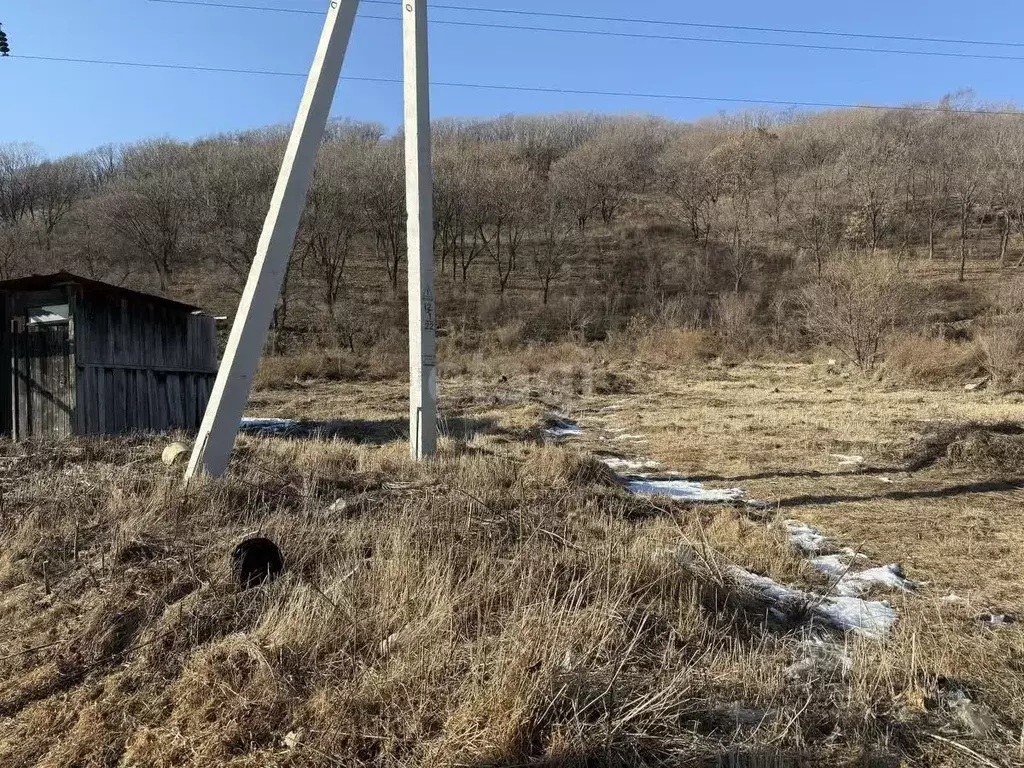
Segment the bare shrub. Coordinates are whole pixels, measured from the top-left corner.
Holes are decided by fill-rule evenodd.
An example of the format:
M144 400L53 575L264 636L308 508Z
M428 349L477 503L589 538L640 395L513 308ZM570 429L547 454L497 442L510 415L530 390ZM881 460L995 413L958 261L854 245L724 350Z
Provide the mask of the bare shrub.
M961 381L977 376L984 370L985 358L980 345L974 342L960 342L939 338L931 338L914 335L901 337L895 340L887 352L882 373L886 379L907 384L944 384Z
M654 330L639 340L635 347L637 356L647 364L668 366L706 361L716 358L721 353L721 342L711 333L706 331L671 328Z
M996 385L1006 388L1019 388L1024 386L1024 322L1019 317L1003 323L991 325L979 334L979 343L984 355L984 367Z
M750 350L757 338L757 327L756 316L758 305L758 296L747 293L732 293L720 296L716 307L719 331L730 348L737 352L744 353Z
M847 255L828 264L817 281L803 291L803 307L808 331L821 342L832 346L865 372L872 370L881 358L883 342L895 327L912 324L915 313L907 280L891 260L879 258L866 259Z

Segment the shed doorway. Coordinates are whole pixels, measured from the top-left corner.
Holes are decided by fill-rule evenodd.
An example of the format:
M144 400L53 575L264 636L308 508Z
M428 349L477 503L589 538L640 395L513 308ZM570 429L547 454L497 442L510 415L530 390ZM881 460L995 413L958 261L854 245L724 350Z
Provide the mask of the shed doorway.
M74 432L75 374L71 327L67 305L30 308L23 316L12 318L11 338L12 344L13 430L15 439L70 437Z

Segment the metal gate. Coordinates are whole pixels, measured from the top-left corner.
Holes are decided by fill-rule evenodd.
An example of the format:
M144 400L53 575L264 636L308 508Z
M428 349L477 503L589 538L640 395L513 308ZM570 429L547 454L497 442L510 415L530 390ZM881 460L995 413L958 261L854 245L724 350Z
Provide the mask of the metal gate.
M15 439L68 437L74 433L75 373L69 322L30 324L19 318L12 324L13 416L13 435Z

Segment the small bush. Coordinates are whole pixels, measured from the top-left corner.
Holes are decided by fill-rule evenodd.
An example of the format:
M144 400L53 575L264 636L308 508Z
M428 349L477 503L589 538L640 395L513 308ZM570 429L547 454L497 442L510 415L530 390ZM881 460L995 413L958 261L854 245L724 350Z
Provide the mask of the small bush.
M714 359L721 354L721 342L712 334L706 331L678 329L663 329L654 331L637 340L635 348L638 359L648 364L667 366L695 363Z
M1024 384L1024 321L1017 318L1008 322L988 327L979 334L979 343L984 355L984 366L996 385L1006 388L1021 388Z
M904 384L946 384L963 381L980 375L985 369L984 353L978 344L973 342L955 342L944 339L915 336L906 336L898 339L892 344L887 354L882 372L884 378Z
M906 276L888 259L858 257L854 255L845 255L830 263L816 282L803 291L803 304L808 330L821 342L832 346L864 371L871 371L881 359L883 341L896 327L912 325L917 313Z

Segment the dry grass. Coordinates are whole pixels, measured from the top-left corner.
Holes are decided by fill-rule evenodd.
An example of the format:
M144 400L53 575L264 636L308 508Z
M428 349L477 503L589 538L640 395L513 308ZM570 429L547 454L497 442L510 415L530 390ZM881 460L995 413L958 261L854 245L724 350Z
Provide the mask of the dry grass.
M911 336L897 339L889 346L882 372L883 378L888 381L915 386L961 384L984 373L986 369L986 358L982 348L977 342L960 342L926 336Z
M1016 755L1024 704L1019 632L983 630L974 619L986 600L1012 610L1019 587L1020 526L997 515L1014 491L915 495L919 488L946 487L946 478L901 476L897 497L873 475L837 475L829 470L828 451L878 448L910 433L910 420L939 414L996 420L1013 408L995 394L892 393L864 380L830 378L808 366L642 369L606 363L637 389L612 395L543 379L555 362L538 354L536 372L508 363L506 383L488 377L448 379L445 390L450 423L465 426L432 464L412 465L392 430L402 419L403 387L312 384L261 393L257 413L348 420L365 428L330 442L244 439L228 478L186 490L158 458L164 441L141 439L32 446L0 444L0 622L0 764L5 766L530 765L963 765L966 753L929 735L933 733L988 755ZM584 450L547 446L536 439L548 399L573 408L597 446L601 428L621 424L651 441L614 443L700 475L740 476L755 496L779 500L778 518L802 516L880 560L902 560L913 577L933 580L921 594L895 600L901 619L886 641L834 637L853 659L848 674L825 663L804 680L787 676L809 628L797 616L783 622L722 576L732 562L792 584L817 578L790 547L781 528L732 508L695 508L631 497ZM241 537L258 531L277 540L287 556L286 575L277 582L242 592L229 581L228 554ZM958 685L970 690L988 725L972 733L945 704L944 692ZM970 603L942 602L946 587L970 592ZM577 351L576 364L606 368ZM963 536L970 529L972 572ZM624 410L599 412L614 401Z

